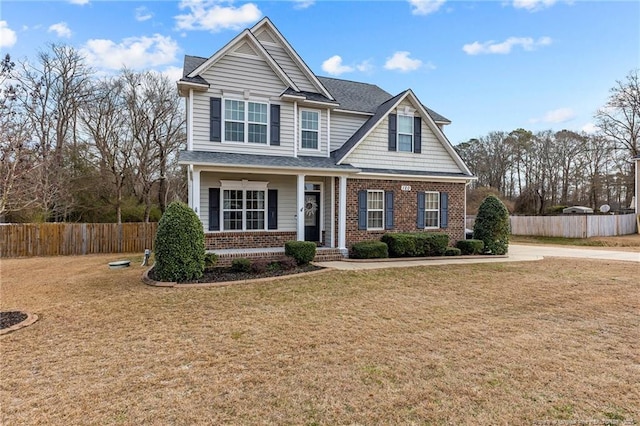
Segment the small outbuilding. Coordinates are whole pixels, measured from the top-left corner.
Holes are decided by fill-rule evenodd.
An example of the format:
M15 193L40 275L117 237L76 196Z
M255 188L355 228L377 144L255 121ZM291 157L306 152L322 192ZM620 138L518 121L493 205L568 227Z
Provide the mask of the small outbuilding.
M593 209L588 207L580 206L571 206L573 207L568 207L564 209L563 210L563 214L591 214L593 213Z

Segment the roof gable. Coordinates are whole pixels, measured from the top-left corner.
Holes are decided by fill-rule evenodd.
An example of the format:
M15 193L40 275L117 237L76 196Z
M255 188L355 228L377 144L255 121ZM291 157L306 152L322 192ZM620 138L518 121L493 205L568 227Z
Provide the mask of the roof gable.
M332 100L334 100L333 96L311 70L270 20L267 16L251 28L250 32L255 35L256 39L259 43L263 43L279 44L301 72L302 72L318 91L319 93ZM297 87L292 86L295 90L300 91Z
M252 33L248 30L244 30L226 45L212 56L201 63L194 69L186 74L184 78L189 79L196 78L212 66L223 57L229 54L242 54L262 57L274 72L281 80L285 84L296 90L300 90L297 86L286 73L269 54ZM185 69L188 61L185 57ZM191 65L195 64L196 61L192 61Z
M457 153L425 107L418 99L415 95L412 90L408 89L385 102L381 104L373 116L358 129L350 139L346 141L344 145L332 153L336 159L337 164L342 164L347 158L356 148L381 122L385 118L405 100L408 100L417 110L419 114L450 156L461 170L468 175L472 174L462 159Z

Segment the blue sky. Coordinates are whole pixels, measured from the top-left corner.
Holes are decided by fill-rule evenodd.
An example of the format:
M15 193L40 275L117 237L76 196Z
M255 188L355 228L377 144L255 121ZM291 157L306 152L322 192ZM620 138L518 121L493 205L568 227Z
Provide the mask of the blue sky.
M50 42L65 43L81 49L97 72L115 72L123 65L136 69L156 69L178 79L184 55L210 56L243 29L268 16L316 74L373 83L394 94L410 87L425 104L453 121L444 131L454 144L497 130L509 131L521 127L531 130L562 129L593 131L593 113L605 103L610 88L640 64L640 2L537 0L483 1L472 2L444 0L350 1L279 1L235 2L212 0L157 1L153 2L76 0L43 2L2 0L0 4L0 53L10 53L13 59L32 58Z

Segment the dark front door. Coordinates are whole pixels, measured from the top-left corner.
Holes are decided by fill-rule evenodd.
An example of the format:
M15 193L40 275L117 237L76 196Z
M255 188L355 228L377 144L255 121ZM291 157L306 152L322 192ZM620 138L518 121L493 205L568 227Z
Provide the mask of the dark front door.
M305 241L311 241L316 242L320 241L320 193L316 192L305 192L304 209L305 233Z

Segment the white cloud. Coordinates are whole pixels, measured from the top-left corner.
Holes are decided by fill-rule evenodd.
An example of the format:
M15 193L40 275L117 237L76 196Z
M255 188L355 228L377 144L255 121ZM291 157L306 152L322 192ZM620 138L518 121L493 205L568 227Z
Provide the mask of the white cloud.
M581 130L588 134L592 134L596 133L599 129L594 123L588 122L590 123L587 123L581 127Z
M84 5L89 3L89 0L67 0L70 2L68 3L79 5Z
M54 32L56 33L58 37L70 38L72 34L72 33L66 22L60 22L50 26L48 29L48 32Z
M445 0L409 0L409 2L412 7L412 15L427 15L436 12L445 2Z
M183 71L182 67L173 66L169 66L162 71L162 75L163 74L168 77L171 81L176 81L182 78L183 72Z
M135 9L135 19L140 22L142 22L150 19L154 16L153 15L145 6L141 6Z
M517 9L524 9L528 11L533 12L537 11L553 6L558 0L513 0L513 7Z
M103 39L89 39L82 49L82 53L86 56L89 63L97 67L115 70L122 68L124 66L134 69L164 65L174 62L179 49L177 43L170 37L166 37L159 34L156 34L150 37L145 36L125 38L120 43L116 43L111 40Z
M342 62L342 58L338 55L334 55L322 63L322 70L332 75L339 75L345 73L354 71L354 67L343 65Z
M532 123L548 123L557 124L566 122L571 120L576 117L575 112L570 108L560 108L546 112L542 118L535 118L528 120Z
M392 70L398 70L403 72L407 72L412 71L419 69L422 65L422 61L418 59L411 59L409 56L411 52L405 51L399 51L394 53L392 57L388 58L384 66L385 69Z
M366 60L356 65L356 69L361 72L369 72L373 70L373 68L374 68L372 63L371 60Z
M0 23L0 47L12 47L17 41L17 37L16 32L8 27L7 21L2 20Z
M262 17L262 13L256 5L252 3L247 3L239 7L232 6L230 2L226 1L206 0L182 0L178 7L182 10L187 9L189 13L175 16L177 28L181 30L207 30L213 32L220 31L226 29L238 30L250 24L255 22Z
M537 47L549 45L552 43L552 38L544 36L536 40L530 37L511 37L502 42L489 41L482 43L477 41L463 46L463 51L469 55L488 54L508 54L516 46L521 46L526 51L531 51L536 49Z
M315 0L293 0L295 9L306 9L315 4Z

